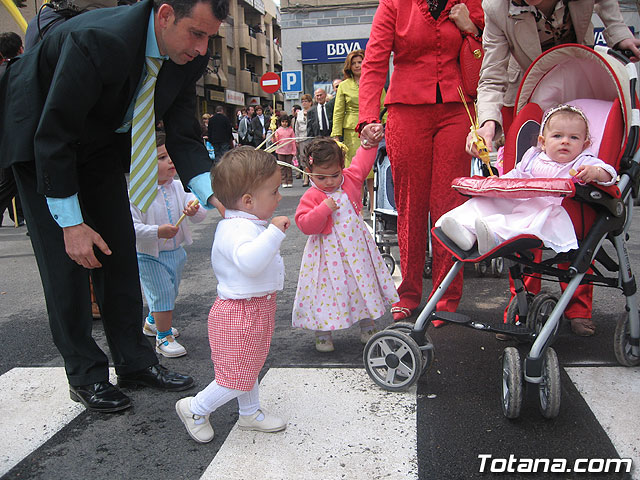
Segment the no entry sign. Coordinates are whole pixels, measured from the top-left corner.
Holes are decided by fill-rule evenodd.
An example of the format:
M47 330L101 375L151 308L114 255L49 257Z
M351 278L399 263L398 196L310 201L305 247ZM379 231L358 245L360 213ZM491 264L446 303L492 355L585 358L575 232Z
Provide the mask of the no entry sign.
M260 79L260 85L263 91L269 94L273 94L280 89L281 83L280 76L273 72L266 72Z

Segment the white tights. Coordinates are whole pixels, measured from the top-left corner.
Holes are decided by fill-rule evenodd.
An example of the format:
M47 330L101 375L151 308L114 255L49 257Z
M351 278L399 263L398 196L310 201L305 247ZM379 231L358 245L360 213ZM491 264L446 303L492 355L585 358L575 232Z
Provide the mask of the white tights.
M232 389L218 385L214 379L204 390L202 390L191 400L191 412L197 415L205 416L211 413L221 406L233 399L237 397L240 415L252 415L260 408L258 382L256 381L250 392Z

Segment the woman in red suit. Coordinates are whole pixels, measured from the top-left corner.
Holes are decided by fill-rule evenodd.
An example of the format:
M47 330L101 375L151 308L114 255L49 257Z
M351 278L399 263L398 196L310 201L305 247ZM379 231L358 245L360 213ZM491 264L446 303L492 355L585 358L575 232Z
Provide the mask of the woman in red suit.
M426 249L429 211L434 222L443 214L461 203L463 199L450 189L451 180L459 176L468 176L470 171L470 157L465 151L465 141L469 128L469 121L457 89L462 84L459 61L459 53L464 35L481 35L484 19L480 0L381 0L373 22L370 39L367 45L360 83L359 129L366 124L378 121L380 95L387 77L390 53L394 53L394 69L385 102L388 109L386 136L387 147L392 169L398 218L398 237L401 261L402 282L398 290L401 299L392 309L394 320L398 321L410 316L422 300L422 273ZM433 283L438 286L452 265L451 258L440 245L434 242L433 255ZM439 311L455 311L460 299L463 279L461 271L437 306Z

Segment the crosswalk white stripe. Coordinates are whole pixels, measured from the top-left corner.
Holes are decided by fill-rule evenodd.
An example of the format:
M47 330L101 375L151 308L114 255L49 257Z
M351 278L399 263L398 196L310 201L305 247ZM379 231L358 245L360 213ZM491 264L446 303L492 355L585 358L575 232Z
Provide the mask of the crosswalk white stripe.
M640 417L637 412L640 405L640 367L633 368L617 367L564 367L566 371L611 441L621 458L631 458L633 462L632 480L640 480Z
M319 480L343 478L399 478L409 480L417 477L416 388L402 393L390 393L375 386L362 369L270 368L260 384L260 402L262 407L288 421L287 431L269 434L239 430L236 424L201 479L292 479ZM215 430L216 412L210 416Z
M0 476L4 475L23 459L37 449L78 415L84 411L85 407L70 400L66 375L63 367L38 367L36 368L15 368L0 376L0 417L2 421L2 433L0 437ZM115 372L111 369L111 381L115 381Z

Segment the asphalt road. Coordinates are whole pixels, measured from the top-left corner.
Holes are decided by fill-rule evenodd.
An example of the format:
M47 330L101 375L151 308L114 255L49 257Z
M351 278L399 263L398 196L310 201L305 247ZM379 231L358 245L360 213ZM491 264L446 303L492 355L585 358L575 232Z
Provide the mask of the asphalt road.
M572 336L567 325L563 325L555 347L562 366L562 404L557 420L543 420L534 401L526 403L519 419L511 422L503 417L500 404L501 356L506 343L497 341L493 335L451 325L431 332L437 355L431 371L420 379L415 391L415 421L410 417L417 438L396 436L383 441L390 455L408 442L415 443L416 463L407 473L386 474L384 478L458 479L465 478L492 478L494 474L480 471L482 453L496 458L561 458L572 464L576 459L617 458L635 452L635 463L639 462L640 424L628 424L623 415L640 411L640 370L631 369L631 383L622 390L633 395L607 405L605 420L590 401L614 387L596 382L595 397L571 380L569 372L613 372L612 386L620 371L613 352L613 332L617 318L625 312L623 298L619 290L596 288L594 306L598 334L590 339ZM174 411L174 404L184 393L158 393L146 389L128 390L135 407L119 414L103 415L83 411L65 422L42 445L28 450L2 478L59 479L91 478L184 479L200 478L227 440L237 419L236 403L227 404L212 415L217 437L208 446L194 444L187 436ZM19 385L32 371L57 372L57 376L44 376L40 383L65 388L61 370L62 362L51 340L40 279L25 228L13 229L6 215L0 230L0 378L12 379L6 390ZM285 289L279 294L275 336L262 376L298 367L312 372L334 369L361 369L365 393L379 390L365 375L357 329L335 334L336 352L322 355L313 348L313 333L291 329L290 318L301 254L307 239L293 224L281 249L286 269ZM204 222L193 227L194 245L187 247L188 259L177 304L175 326L181 330L180 341L189 353L180 359L160 359L165 366L193 375L200 389L214 378L207 338L206 317L215 296L216 282L210 266L210 248L218 214L210 214ZM467 267L463 299L459 311L482 321L500 322L507 299L507 278L482 277ZM38 435L29 414L52 408L46 395L25 391L0 408L0 426L10 416L17 416L24 430L18 435L28 438ZM315 456L307 454L306 470L291 474L265 467L263 478L327 478L370 479L372 475L316 473ZM531 474L506 472L501 478L632 478L627 474ZM296 180L296 188L281 190L284 196L277 213L292 217L303 189ZM639 229L634 225L628 247L636 272L640 264ZM362 438L375 436L377 417L372 411L369 425L361 431ZM94 334L102 348L108 352L101 322L94 322ZM337 401L328 392L313 399L318 405ZM381 328L392 322L389 313L377 322ZM395 393L384 397L393 413ZM385 462L385 454L371 457L371 462ZM408 414L406 409L397 409L398 420ZM323 419L327 427L334 425L335 418ZM4 438L5 445L15 443L13 438ZM76 404L67 399L62 407ZM425 281L425 294L432 284ZM228 478L214 474L206 478ZM238 454L239 464L247 459ZM340 450L330 454L340 458ZM329 429L327 435L340 433Z

